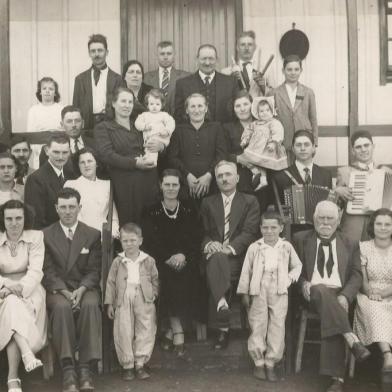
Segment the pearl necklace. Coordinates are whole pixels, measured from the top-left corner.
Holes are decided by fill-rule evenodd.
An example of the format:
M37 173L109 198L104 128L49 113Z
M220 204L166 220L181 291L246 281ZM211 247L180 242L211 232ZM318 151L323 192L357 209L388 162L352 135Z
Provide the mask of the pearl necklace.
M180 202L178 201L176 208L173 214L169 214L168 210L165 205L163 201L161 203L165 214L168 218L172 219L176 219L178 215L179 208Z

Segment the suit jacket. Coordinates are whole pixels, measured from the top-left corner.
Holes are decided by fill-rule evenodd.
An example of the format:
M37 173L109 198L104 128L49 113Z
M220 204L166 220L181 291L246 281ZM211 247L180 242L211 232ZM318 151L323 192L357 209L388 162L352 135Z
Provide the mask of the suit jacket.
M362 277L359 246L357 241L352 241L338 232L336 234L336 243L337 261L339 274L342 285L340 295L344 295L350 303L354 299L362 284ZM293 244L303 265L302 272L299 282L301 285L306 281L311 282L316 260L317 248L317 236L315 230L309 230L296 233L293 238Z
M237 257L243 259L249 245L256 240L259 235L260 212L258 202L255 196L242 193L237 191L232 202L230 215L229 236L229 244L235 251ZM223 242L224 230L224 209L222 195L218 193L202 199L200 214L201 214L203 230L202 252L209 241L216 241Z
M277 111L278 118L281 122L284 128L284 146L289 150L291 149L293 134L298 130L308 130L313 133L316 145L318 140L318 130L315 97L313 90L298 82L296 99L294 109L292 108L285 84L285 82L271 91L268 95L273 95L275 98L275 104Z
M313 163L312 176L312 184L327 187L332 189L332 175L328 170L321 167ZM287 176L283 170L278 172L273 172L272 176L277 186L281 202L284 203L284 189L296 184ZM297 180L299 184L305 184L299 172L295 163L285 169Z
M93 107L92 87L91 72L91 68L90 68L76 76L74 84L73 101L73 105L80 108L84 122L84 128L90 130L94 128ZM106 92L106 113L110 110L113 93L119 86L126 86L125 82L120 75L116 73L109 68L108 70Z
M215 112L210 114L210 121L226 122L232 120L232 113L231 106L234 96L239 90L237 81L231 76L224 75L216 71L215 74L215 84L216 88L215 101ZM186 77L180 79L176 82L175 101L175 120L180 123L184 122L185 116L185 101L188 96L194 93L203 93L201 89L201 81L198 70L197 72Z
M88 226L81 222L78 222L73 239L70 244L59 222L57 222L43 230L44 234L45 252L44 265L43 269L44 273L43 284L47 291L52 291L66 289L72 291L84 285L88 289L98 289L99 287L102 258L101 249L101 235L99 231Z
M35 214L34 229L42 229L57 221L58 217L55 207L57 200L57 195L62 186L59 178L49 162L45 162L42 166L27 177L25 188L25 203L29 205L34 209ZM64 165L63 172L65 179L73 179L72 174Z
M191 74L185 71L176 69L177 68L172 67L170 74L169 84L168 88L168 92L165 105L164 110L168 112L169 114L174 115L175 109L175 93L176 81ZM149 72L144 75L144 82L158 89L160 88L159 81L159 69Z

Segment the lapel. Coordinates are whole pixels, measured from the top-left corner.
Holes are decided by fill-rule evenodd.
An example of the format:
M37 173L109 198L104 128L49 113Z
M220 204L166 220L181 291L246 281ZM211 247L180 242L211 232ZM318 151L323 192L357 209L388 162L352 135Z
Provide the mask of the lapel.
M62 258L62 263L66 270L68 271L68 266L69 246L68 241L61 226L59 222L57 222L54 227L53 234L54 243L58 250Z
M211 114L216 122L216 115L217 109L220 103L225 101L225 95L224 95L226 90L224 81L222 81L222 75L218 72L216 70L215 75L215 113Z
M73 239L71 243L68 260L67 267L67 271L71 270L78 258L85 241L84 230L83 226L80 221L76 228Z
M317 237L315 232L314 231L305 239L304 244L304 254L306 266L307 275L308 281L311 281L315 265L317 249Z
M303 85L299 83L298 83L297 87L296 98L293 111L295 112L298 108L301 103L303 102L305 95L305 90ZM298 97L301 97L301 99L298 99Z
M340 233L337 233L336 238L336 245L337 261L339 274L342 285L344 285L346 280L345 278L347 265L348 263L348 256L345 244L344 243L339 234Z
M56 173L49 162L50 161L46 161L42 166L44 173L43 172L44 176L46 172L46 177L45 181L51 189L53 193L57 194L57 193L61 187L60 181ZM63 170L63 175L64 173L64 168Z
M224 213L223 202L221 194L220 193L215 195L213 200L212 203L212 213L214 217L214 219L220 238L223 238L224 232Z
M288 170L298 182L300 184L304 184L304 182L298 170L298 169L294 162L288 169Z
M90 107L92 111L93 105L93 94L92 89L91 72L91 68L90 68L86 71L84 81L85 86L85 90L87 93L84 98L85 102L86 100L86 106Z
M241 205L242 198L240 194L239 194L237 190L234 196L231 206L230 214L229 235L229 239L233 233L238 225L240 221L243 212L244 206L243 204Z
M287 91L285 84L284 82L283 84L278 87L278 91L283 101L289 109L291 111L293 111Z
M113 87L115 83L114 76L114 72L109 68L108 67L107 84L107 89L106 91L108 92L113 90ZM91 83L91 79L90 77L90 81Z
M151 72L150 76L151 74L150 78L147 83L159 89L160 88L159 79L159 67L158 69L152 72Z
M168 95L172 92L174 92L177 78L177 71L173 66L170 73L169 85L168 90Z

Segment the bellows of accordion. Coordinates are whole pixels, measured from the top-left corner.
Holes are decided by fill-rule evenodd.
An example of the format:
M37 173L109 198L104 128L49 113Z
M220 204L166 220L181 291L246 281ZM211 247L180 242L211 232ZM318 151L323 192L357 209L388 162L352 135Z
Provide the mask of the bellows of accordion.
M382 207L392 209L392 174L381 169L377 169L370 172L364 171L352 171L350 175L349 186L354 197L354 200L348 202L346 210L348 214L359 215L369 214Z
M337 196L334 191L326 187L308 184L310 185L294 185L284 190L285 203L288 208L291 222L295 224L313 224L313 216L316 206L320 201L327 200L335 202L337 201Z

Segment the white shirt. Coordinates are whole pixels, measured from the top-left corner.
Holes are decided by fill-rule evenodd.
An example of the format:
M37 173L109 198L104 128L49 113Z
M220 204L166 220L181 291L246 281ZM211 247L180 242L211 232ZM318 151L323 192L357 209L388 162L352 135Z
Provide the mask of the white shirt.
M170 78L171 74L172 66L168 67L169 68L164 68L160 66L159 67L159 85L161 89L162 87L163 78L164 74L164 70L166 70L168 71L168 75L169 81L170 83Z
M134 284L140 284L140 264L148 255L142 251L140 251L138 256L136 260L133 260L125 256L125 252L118 253L120 257L122 257L124 263L126 263L128 273L127 282L127 283Z
M261 240L263 244L265 265L264 266L264 270L267 272L276 272L278 267L279 249L283 242L281 238L279 238L276 244L273 246L270 245L265 243L263 239Z
M66 237L67 238L69 238L69 231L71 230L73 235L74 235L78 224L78 221L71 227L64 226L61 221L59 221L60 225L63 230Z
M295 164L304 182L306 173L304 169L307 168L309 169L309 173L312 180L313 178L312 170L313 168L313 163L312 161L309 165L305 165L297 160L296 159Z
M107 78L108 72L108 66L106 68L100 71L100 76L97 85L95 85L94 76L94 70L95 69L91 68L92 95L93 101L93 114L105 113L106 101Z
M288 94L288 95L292 108L294 108L295 104L296 97L297 93L297 86L293 89L292 90L291 86L286 83L285 84L286 90Z
M44 105L41 103L31 106L28 112L27 127L27 132L36 132L52 130L62 131L61 120L61 111L64 106L58 103L54 103L50 105Z
M199 75L203 83L205 84L205 78L208 77L209 77L209 83L211 84L215 76L215 71L212 73L208 75L199 70Z
M51 165L57 176L58 177L59 177L61 173L62 174L64 178L63 169L61 169L61 170L54 166L48 158L48 160L49 164Z
M84 144L83 140L81 136L79 136L79 137L75 139L76 138L70 138L70 149L72 154L75 154L76 151L75 146L75 142L77 139L78 143L78 146L79 150L83 148L84 148Z
M358 167L364 170L373 171L375 168L374 162L371 162L368 164L361 162L357 161L356 164Z
M327 262L329 255L329 250L328 246L323 246L322 248L324 252L325 261L324 268L324 277L321 277L317 267L317 259L320 240L321 239L317 238L317 249L314 269L311 282L312 285L322 284L331 287L335 287L339 288L343 286L339 275L338 266L338 261L336 249L336 238L331 243L332 250L334 263L333 265L332 272L330 277L328 277L327 270Z

